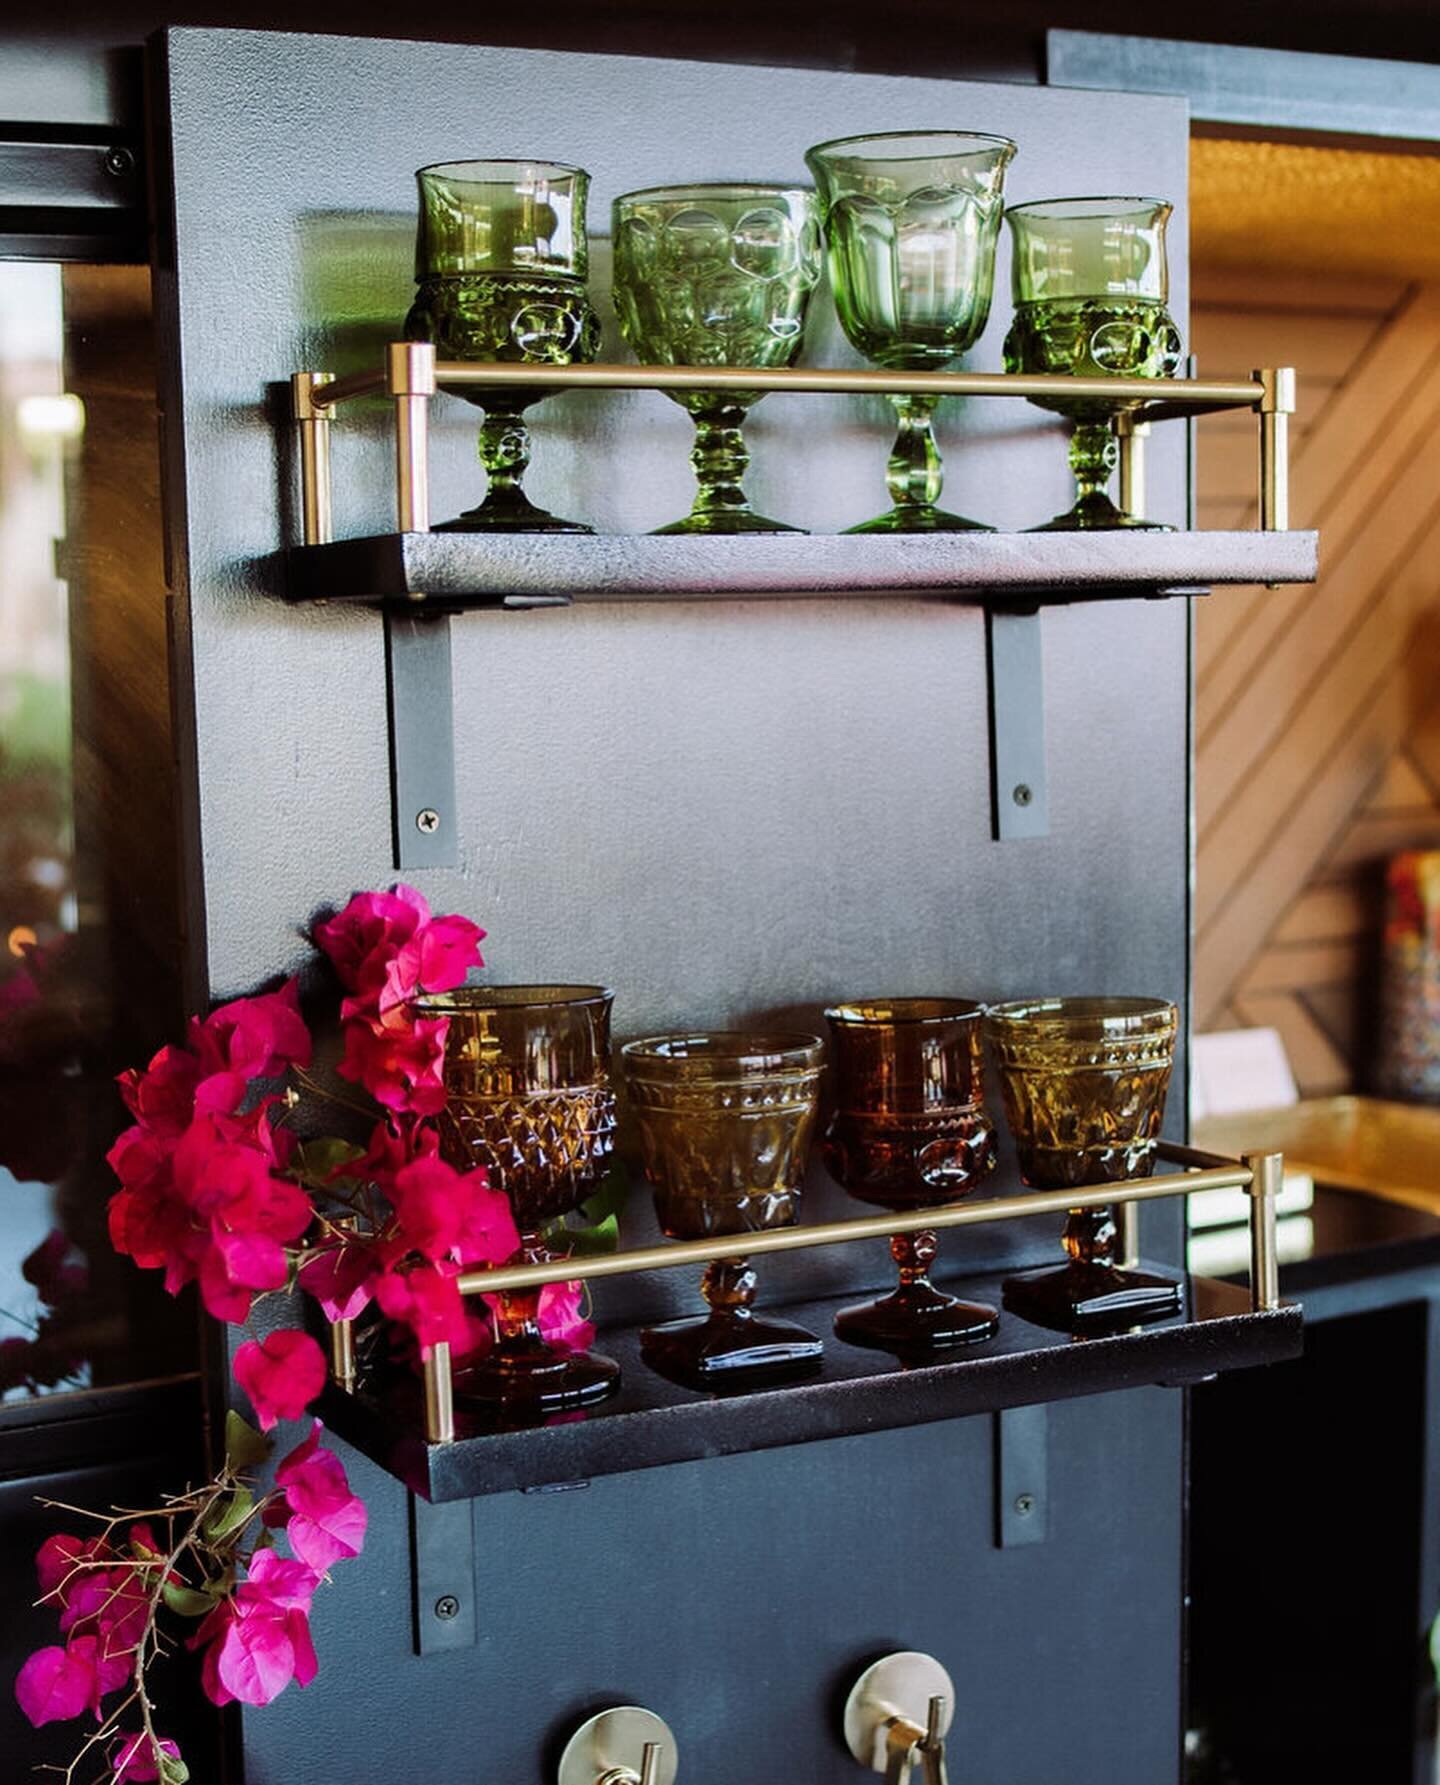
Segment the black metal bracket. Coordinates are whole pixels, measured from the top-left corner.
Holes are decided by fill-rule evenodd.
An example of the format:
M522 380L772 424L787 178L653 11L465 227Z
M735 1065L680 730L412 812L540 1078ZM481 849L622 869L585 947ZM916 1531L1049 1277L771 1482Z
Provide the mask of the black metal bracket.
M435 1505L413 1494L409 1495L413 1637L416 1655L474 1646L477 1632L472 1501L465 1499Z
M1002 1409L994 1415L995 1485L995 1546L1010 1547L1046 1542L1048 1535L1048 1409L1044 1403Z
M455 782L453 687L449 616L443 612L412 612L387 606L384 612L387 700L391 774L391 807L394 865L398 870L449 867L457 864L459 840Z
M986 631L993 838L999 842L1048 836L1049 827L1045 748L1045 717L1041 609L991 605L986 608Z

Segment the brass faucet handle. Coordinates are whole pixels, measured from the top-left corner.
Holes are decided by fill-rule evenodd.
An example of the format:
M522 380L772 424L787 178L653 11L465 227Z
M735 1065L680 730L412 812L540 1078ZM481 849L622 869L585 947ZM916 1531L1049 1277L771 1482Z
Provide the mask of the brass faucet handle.
M885 1777L886 1785L910 1785L918 1761L924 1785L947 1785L944 1738L950 1726L954 1703L954 1689L947 1671L932 1656L904 1650L883 1658L864 1671L852 1689L844 1711L844 1737L849 1750L858 1763Z
M562 1754L558 1771L558 1785L674 1785L678 1764L678 1748L673 1734L661 1718L639 1706L617 1706L592 1717L577 1730Z

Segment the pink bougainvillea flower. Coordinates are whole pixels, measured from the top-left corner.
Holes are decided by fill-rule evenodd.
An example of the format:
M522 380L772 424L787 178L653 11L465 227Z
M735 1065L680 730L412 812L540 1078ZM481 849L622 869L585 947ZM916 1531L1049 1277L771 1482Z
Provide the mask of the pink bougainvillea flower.
M112 1553L105 1539L99 1536L84 1540L69 1533L54 1533L41 1544L36 1556L36 1574L42 1597L56 1599L63 1607L71 1583L79 1581L89 1571L86 1565L110 1560Z
M38 1728L51 1721L68 1720L80 1715L90 1703L96 1688L95 1667L86 1654L72 1654L69 1648L50 1646L33 1653L23 1665L16 1680L15 1693L20 1707L33 1726Z
M340 1559L360 1554L367 1529L367 1510L362 1500L351 1492L341 1460L319 1444L320 1422L316 1421L309 1436L282 1461L276 1472L276 1485L283 1490L288 1519L286 1530L292 1550L301 1563L318 1574Z
M390 960L430 916L429 904L416 889L400 883L391 893L365 892L354 895L340 913L315 927L312 939L331 961L343 986L349 991L377 996Z
M550 1342L572 1351L583 1351L589 1348L595 1337L595 1327L583 1314L583 1285L578 1280L544 1285L541 1292L538 1310L538 1323L543 1336Z
M250 1399L262 1430L269 1431L279 1419L299 1417L324 1386L326 1371L324 1355L315 1340L299 1329L282 1329L259 1341L248 1341L236 1351L232 1367L235 1378Z
M132 1070L120 1075L117 1081L126 1104L138 1123L158 1134L178 1136L188 1125L194 1113L196 1089L202 1075L201 1063L187 1049L167 1045L156 1053L143 1074Z
M216 1319L242 1325L250 1316L255 1292L282 1288L288 1279L288 1260L284 1249L277 1241L264 1234L217 1232L203 1259L199 1275L201 1297L207 1311Z
M398 1027L382 1028L361 1017L344 1023L345 1054L337 1069L340 1075L363 1086L377 1101L391 1110L422 1115L436 1115L446 1104L442 1073L448 1018L407 1020Z
M312 1051L311 1037L299 1010L298 981L292 977L277 992L235 1000L218 1008L204 1019L191 1019L188 1040L204 1075L234 1073L247 1079L277 1077L288 1065L309 1065Z
M376 1002L376 1014L383 1025L389 1026L405 1005L422 991L437 992L449 990L463 983L470 969L484 964L478 945L486 932L466 918L450 915L423 923L410 940L388 961ZM350 1000L357 1007L362 1000Z
M367 1247L353 1242L331 1244L305 1265L298 1277L299 1285L316 1299L330 1321L355 1319L372 1300L371 1280L377 1267Z
M143 1732L132 1735L123 1735L110 1747L106 1762L113 1771L108 1785L146 1785L159 1779L159 1772L151 1740ZM177 1761L181 1758L179 1746L172 1740L160 1736L158 1743L161 1753Z
M396 1173L390 1195L405 1244L435 1264L448 1259L463 1264L504 1260L518 1249L520 1241L507 1197L490 1189L483 1167L463 1174L444 1160L434 1157L414 1161Z
M219 1706L234 1700L257 1706L268 1704L294 1679L302 1688L314 1678L318 1668L306 1616L319 1576L299 1562L283 1558L271 1550L260 1550L251 1560L248 1579L209 1614L187 1646L208 1646L202 1666L202 1686L211 1701Z
M458 1266L443 1267L427 1263L402 1271L390 1271L378 1278L375 1288L376 1300L387 1316L408 1326L420 1347L422 1357L427 1357L435 1343L448 1342L456 1353L463 1352L471 1338L464 1302L454 1281Z

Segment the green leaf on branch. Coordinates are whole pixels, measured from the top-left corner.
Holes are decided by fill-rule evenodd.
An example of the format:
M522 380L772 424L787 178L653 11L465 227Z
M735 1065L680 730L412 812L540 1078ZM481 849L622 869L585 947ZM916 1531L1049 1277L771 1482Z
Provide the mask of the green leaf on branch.
M297 1148L292 1168L307 1185L321 1189L333 1188L342 1183L354 1183L360 1180L356 1177L343 1175L343 1168L365 1158L365 1149L339 1137L320 1137L305 1142Z
M162 1589L165 1604L180 1617L198 1618L208 1615L217 1601L212 1593L192 1588L175 1581L166 1581Z
M262 1464L269 1458L272 1448L271 1442L234 1410L227 1412L225 1431L225 1463L228 1470L235 1474Z
M158 1779L159 1785L186 1785L190 1778L188 1768L182 1757L166 1755L162 1750L159 1758Z
M254 1509L255 1501L248 1489L238 1488L211 1513L202 1526L202 1534L207 1541L213 1544L220 1544L243 1526Z
M611 1213L599 1224L578 1230L569 1228L564 1230L563 1239L569 1256L578 1258L612 1253L618 1249L619 1240L618 1217Z
M603 1227L613 1220L617 1220L630 1195L631 1185L623 1160L618 1156L613 1156L605 1177L594 1194L581 1205L578 1214L582 1229Z

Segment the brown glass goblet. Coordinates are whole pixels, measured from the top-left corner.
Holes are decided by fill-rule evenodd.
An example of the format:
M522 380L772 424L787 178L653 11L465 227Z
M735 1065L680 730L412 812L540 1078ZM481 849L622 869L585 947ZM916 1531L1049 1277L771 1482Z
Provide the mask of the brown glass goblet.
M1022 1180L1033 1188L1059 1189L1149 1177L1152 1171L1172 1067L1178 1016L1175 1006L1162 1000L1127 997L1079 997L1020 1001L990 1007L987 1028L999 1067L1006 1118L1015 1141ZM1011 1277L1004 1285L1004 1305L1037 1324L1073 1332L1175 1316L1183 1307L1182 1285L1174 1279L1122 1267L1116 1260L1118 1232L1112 1208L1072 1210L1063 1236L1068 1262L1059 1269Z
M622 1050L630 1105L638 1124L645 1172L653 1185L659 1226L671 1238L698 1239L792 1225L796 1215L816 1113L824 1044L809 1033L717 1033L652 1037L628 1043ZM642 1354L662 1375L707 1387L814 1368L823 1353L820 1338L794 1323L755 1315L756 1276L747 1260L712 1261L703 1275L702 1290L710 1315L648 1328L641 1335Z
M856 1199L898 1212L950 1203L966 1195L995 1164L994 1127L984 1104L981 1004L963 1000L935 998L888 998L847 1003L826 1010L831 1032L837 1106L822 1147L827 1169ZM994 1335L999 1317L993 1306L963 1300L937 1289L927 1274L939 1247L934 1230L896 1235L890 1245L899 1273L899 1287L884 1297L840 1311L834 1322L837 1335L850 1343L905 1354L976 1342Z
M481 1165L509 1201L522 1241L514 1263L542 1263L554 1256L541 1238L543 1228L574 1209L592 1194L605 1174L613 1148L615 1113L608 1068L611 992L597 986L514 985L466 988L425 998L412 1006L418 1015L449 1018L444 1071L448 1102L441 1118L441 1154L461 1171ZM523 1415L588 1405L612 1394L619 1384L619 1364L595 1353L569 1351L546 1342L538 1323L540 1290L512 1290L496 1295L495 1347L456 1370L455 1398Z

